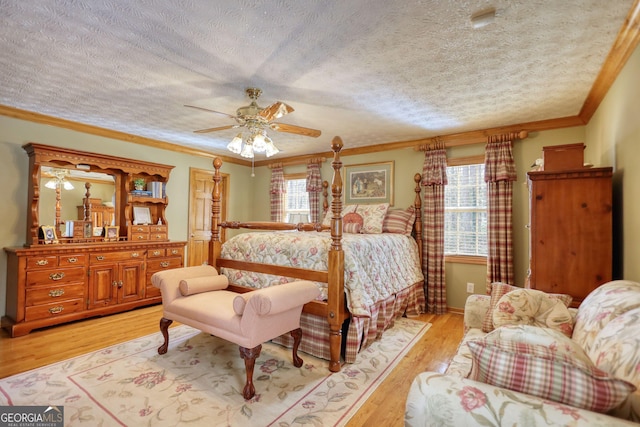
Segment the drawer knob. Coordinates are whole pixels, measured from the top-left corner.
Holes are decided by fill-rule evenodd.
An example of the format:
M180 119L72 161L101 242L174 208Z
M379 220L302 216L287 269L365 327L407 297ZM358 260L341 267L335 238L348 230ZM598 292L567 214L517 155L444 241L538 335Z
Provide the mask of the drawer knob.
M123 281L119 281L118 284L118 288L122 288L123 286Z
M136 258L139 257L139 253L137 252L133 252L131 255L132 258Z
M49 296L52 297L59 297L63 295L64 295L65 291L62 289L58 289L54 290L50 290L49 292Z
M70 263L75 263L79 260L75 257L70 257L72 258L68 258L67 261Z
M165 261L164 261L160 263L160 266L163 268L165 268L169 266L170 264L169 262Z
M173 253L174 255L179 253L180 252L176 249L173 249L172 251L172 255Z
M49 265L48 264L48 260L44 259L41 259L36 261L36 265L41 266Z
M161 239L162 237L162 235L158 234L157 236L156 234L156 239Z
M50 279L56 281L63 279L65 276L66 275L62 272L58 272L60 273L51 273L49 276Z
M117 281L113 281L112 284L113 287L117 287L118 286L118 282Z
M144 239L144 236L139 235L138 237L137 235L137 239L140 240Z
M53 307L48 310L51 314L56 314L61 313L64 309L64 307L62 306L56 306L58 307Z
M96 256L96 260L101 261L105 259L105 257L103 256Z
M160 251L156 250L154 252L153 250L153 255L156 256L160 255Z

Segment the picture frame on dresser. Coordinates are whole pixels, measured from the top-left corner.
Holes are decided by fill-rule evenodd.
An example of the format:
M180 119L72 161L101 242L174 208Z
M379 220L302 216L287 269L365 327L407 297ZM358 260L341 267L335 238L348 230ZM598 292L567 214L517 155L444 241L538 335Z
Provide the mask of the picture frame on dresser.
M133 225L140 225L151 224L151 216L150 209L147 207L133 206L133 214L134 218Z
M118 241L119 239L119 226L105 226L104 229L104 240L107 241Z
M45 244L53 244L58 243L57 235L55 229L55 227L50 225L44 225L40 227L41 233L41 237Z

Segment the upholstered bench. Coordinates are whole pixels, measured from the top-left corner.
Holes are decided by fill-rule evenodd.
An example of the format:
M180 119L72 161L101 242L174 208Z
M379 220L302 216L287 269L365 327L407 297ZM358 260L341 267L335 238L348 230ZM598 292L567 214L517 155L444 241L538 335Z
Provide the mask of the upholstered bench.
M243 390L243 397L248 400L254 396L253 373L255 361L259 356L263 343L286 333L290 333L294 339L292 355L294 366L301 367L303 360L296 354L303 334L300 328L300 315L304 304L315 299L319 294L318 286L309 281L297 281L240 294L226 290L228 283L227 277L218 274L215 268L207 265L161 271L154 274L151 279L153 285L161 290L163 306L163 316L159 323L165 341L158 349L159 354L165 354L168 349L169 339L168 328L174 320L236 344L240 346L240 355L245 360L246 374L246 383Z

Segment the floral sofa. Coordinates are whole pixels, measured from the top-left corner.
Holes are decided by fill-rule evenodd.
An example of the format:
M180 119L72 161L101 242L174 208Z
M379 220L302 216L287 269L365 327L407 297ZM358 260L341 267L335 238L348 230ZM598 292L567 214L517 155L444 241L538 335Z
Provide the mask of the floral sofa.
M406 401L405 426L444 426L501 425L538 426L543 425L590 426L638 425L640 418L640 370L640 283L619 280L607 283L592 292L577 309L569 308L570 298L495 283L490 295L472 295L467 299L464 316L465 335L445 374L430 372L421 373L413 381Z

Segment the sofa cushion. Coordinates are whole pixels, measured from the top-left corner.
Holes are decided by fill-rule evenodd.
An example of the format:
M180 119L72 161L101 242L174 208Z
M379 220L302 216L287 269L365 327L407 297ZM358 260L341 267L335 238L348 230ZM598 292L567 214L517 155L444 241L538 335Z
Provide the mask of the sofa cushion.
M617 317L626 312L634 309L640 307L640 283L624 280L619 280L606 283L596 289L589 294L580 305L576 319L572 339L581 345L589 355L592 346L596 337L608 323Z
M210 275L199 277L187 278L180 280L179 285L180 292L183 296L187 296L205 292L220 290L228 288L228 278L223 275Z
M530 289L519 289L507 293L500 298L493 312L493 324L495 328L508 325L529 325L549 328L558 330L567 336L571 338L573 327L573 319L569 310L561 300L542 291Z
M470 378L481 382L581 408L599 412L605 412L621 404L636 388L633 384L617 378L597 368L579 346L560 332L551 329L528 326L501 327L493 333L488 334L484 339L467 342L473 356L473 365ZM539 344L546 340L547 344Z
M494 330L493 319L493 312L501 297L511 291L523 289L523 288L499 282L491 283L490 292L491 297L490 302L490 307L483 320L482 329L483 332L490 332ZM572 298L570 295L560 294L547 294L560 299L567 307L572 303Z

